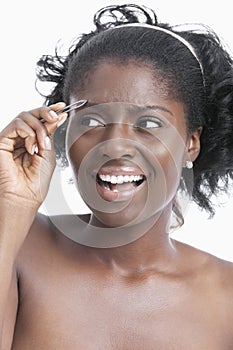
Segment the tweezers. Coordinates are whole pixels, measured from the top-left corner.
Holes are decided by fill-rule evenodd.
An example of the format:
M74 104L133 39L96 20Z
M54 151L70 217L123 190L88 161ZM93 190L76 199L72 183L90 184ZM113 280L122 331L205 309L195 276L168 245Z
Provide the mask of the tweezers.
M61 109L57 111L56 110L56 114L64 113L65 112L67 113L73 110L80 108L86 104L87 102L87 100L81 100L77 101L69 105L68 105ZM39 120L43 123L45 123L45 120L43 119Z
M78 101L77 101L55 112L58 113L56 114L67 112L67 113L71 111L72 110L78 109L79 108L86 104L87 100L80 100Z

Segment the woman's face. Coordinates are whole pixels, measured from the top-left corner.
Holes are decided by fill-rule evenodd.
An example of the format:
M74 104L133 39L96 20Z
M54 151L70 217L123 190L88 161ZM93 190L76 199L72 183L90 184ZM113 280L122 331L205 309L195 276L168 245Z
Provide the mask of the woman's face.
M133 63L120 64L105 62L98 65L89 73L83 88L71 96L71 102L81 99L87 99L88 103L79 112L71 111L67 133L66 143L68 158L73 170L76 183L81 195L99 222L110 227L116 227L132 223L136 223L160 214L171 202L178 188L182 169L186 160L190 160L188 155L191 137L187 137L184 107L182 103L166 98L161 92L163 87L160 82L155 79L149 66Z

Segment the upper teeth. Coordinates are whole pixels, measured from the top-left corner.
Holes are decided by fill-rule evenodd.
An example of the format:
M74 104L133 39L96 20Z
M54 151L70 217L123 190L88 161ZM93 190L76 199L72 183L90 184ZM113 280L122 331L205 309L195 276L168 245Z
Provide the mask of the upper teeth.
M142 180L143 178L143 176L141 175L135 175L137 176L131 175L121 175L117 176L113 175L114 176L106 175L99 175L99 176L102 181L109 182L113 184L121 184L126 182L130 182Z

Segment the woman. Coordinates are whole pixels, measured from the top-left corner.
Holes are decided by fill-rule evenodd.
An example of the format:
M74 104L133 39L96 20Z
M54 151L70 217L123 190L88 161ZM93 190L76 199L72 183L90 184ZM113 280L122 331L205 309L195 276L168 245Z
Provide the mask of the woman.
M209 196L218 192L221 181L225 190L232 175L233 83L232 58L222 47L216 36L211 32L176 31L165 24L157 23L156 15L137 5L119 5L102 9L93 17L97 30L82 36L66 58L45 56L38 63L40 80L55 82L55 87L45 101L47 106L19 114L0 134L0 220L1 224L0 245L1 268L0 311L2 328L1 349L39 349L231 349L233 344L232 310L233 274L232 264L170 238L168 233L172 225L172 214L176 217L178 225L182 223L182 211L177 193L189 193L192 188L192 197L200 207L214 214ZM77 186L92 215L51 217L36 213L47 194L55 164L55 154L62 165L71 165ZM78 107L67 113L63 110L65 103L70 104L80 100Z

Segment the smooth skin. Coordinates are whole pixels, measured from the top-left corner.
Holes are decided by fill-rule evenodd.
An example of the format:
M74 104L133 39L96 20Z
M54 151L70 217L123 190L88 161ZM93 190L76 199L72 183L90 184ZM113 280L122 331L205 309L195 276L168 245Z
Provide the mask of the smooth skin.
M87 132L74 143L67 154L76 175L84 157L91 148L98 147L99 142L119 138L117 142L112 143L112 148L98 148L100 157L104 157L115 167L145 158L145 170L152 174L156 167L140 145L149 145L167 175L166 179L168 191L165 201L150 205L144 221L156 216L155 224L139 239L129 244L115 248L96 248L84 246L70 240L53 225L48 217L36 213L46 194L55 164L53 149L46 148L44 141L47 135L53 134L58 122L51 119L48 108L41 108L19 115L0 135L0 174L1 214L0 220L3 228L0 234L0 256L3 267L0 271L4 282L0 288L0 317L4 324L1 350L81 349L90 350L143 350L182 350L230 350L233 346L233 271L232 264L170 238L167 233L173 199L182 167L187 159L195 160L200 150L200 129L187 136L184 105L160 93L159 84L153 76L150 67L131 62L120 66L111 62L103 62L95 68L83 89L71 96L71 100L86 99L94 103L125 102L141 106L154 105L162 107L160 117L163 122L162 127L153 131L166 134L172 124L185 142L176 142L175 138L167 138L168 148L154 136L130 129L126 123L116 124L104 129L92 130L90 139ZM86 222L107 227L116 227L119 223L124 224L140 216L140 208L145 204L147 186L155 185L152 189L156 193L157 178L151 175L150 180L135 196L133 203L129 204L126 210L113 214L101 213L94 209L92 215L82 217ZM15 148L22 141L26 161L12 157ZM29 155L36 140L39 150L39 155ZM38 121L39 117L47 120L44 126ZM54 111L59 110L59 105L49 107ZM70 126L76 119L70 115ZM125 153L126 140L129 145ZM129 140L138 141L132 144Z

